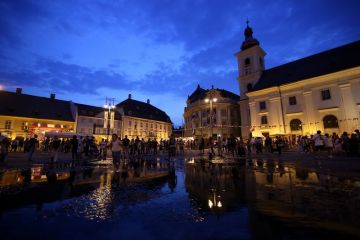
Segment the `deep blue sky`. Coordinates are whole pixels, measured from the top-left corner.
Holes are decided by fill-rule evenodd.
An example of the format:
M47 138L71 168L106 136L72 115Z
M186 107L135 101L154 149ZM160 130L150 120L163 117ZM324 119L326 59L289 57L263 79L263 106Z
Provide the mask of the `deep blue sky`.
M57 98L95 105L102 106L106 97L114 97L118 103L126 98L131 92L134 99L145 101L148 97L154 105L166 111L176 125L180 125L187 96L193 92L198 83L203 87L208 88L212 85L232 91L239 94L237 79L237 65L234 53L238 51L244 38L243 33L248 17L254 34L267 54L265 61L266 69L331 48L360 39L360 1L303 0L295 1L285 0L281 1L203 0L129 0L125 1L93 0L61 0L57 1L43 0L0 0L0 83L6 90L14 91L16 87L22 87L24 93L47 96L52 92L56 93Z

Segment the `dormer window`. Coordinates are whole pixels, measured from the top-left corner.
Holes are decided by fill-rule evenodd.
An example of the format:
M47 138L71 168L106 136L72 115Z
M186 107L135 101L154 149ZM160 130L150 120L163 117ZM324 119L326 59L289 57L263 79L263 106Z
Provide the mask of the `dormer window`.
M251 74L251 65L250 58L246 58L244 62L244 67L245 75L247 75Z

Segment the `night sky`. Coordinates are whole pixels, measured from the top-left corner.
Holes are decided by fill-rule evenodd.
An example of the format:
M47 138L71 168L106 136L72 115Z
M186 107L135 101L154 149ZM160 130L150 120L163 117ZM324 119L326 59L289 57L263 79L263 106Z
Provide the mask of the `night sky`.
M243 33L248 17L254 34L267 54L265 61L266 68L270 68L287 62L360 39L360 1L316 1L312 0L292 1L287 0L281 1L201 0L129 0L125 1L93 0L52 1L40 0L0 0L0 83L3 89L13 92L16 87L22 87L24 93L45 96L56 93L56 98L94 105L103 106L106 97L114 97L116 102L124 101L130 92L134 99L145 101L149 98L152 104L166 111L176 126L182 124L182 116L187 96L193 92L198 84L205 88L215 87L230 90L239 95L239 89L237 81L237 63L234 55L239 49L244 38Z

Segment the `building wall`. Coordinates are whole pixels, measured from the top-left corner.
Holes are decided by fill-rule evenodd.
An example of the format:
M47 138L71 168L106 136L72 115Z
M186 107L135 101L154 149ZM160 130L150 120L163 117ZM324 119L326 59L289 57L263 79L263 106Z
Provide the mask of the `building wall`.
M351 132L360 127L360 99L359 95L360 85L360 67L304 80L279 87L275 87L248 93L251 116L251 124L254 136L261 136L265 133L274 134L299 134L308 135L313 134L318 130L327 133L341 133L345 131ZM324 116L332 115L337 117L339 128L324 128ZM289 122L294 119L299 119L301 122L301 130L292 130ZM322 99L322 90L329 90L331 98L326 100ZM289 97L296 97L296 105L290 105ZM266 116L268 120L268 124L261 124L261 116ZM266 102L266 110L260 110L260 102Z
M239 105L237 102L230 99L222 98L218 93L216 96L218 102L213 102L213 112L214 116L213 123L213 128L212 130L214 135L226 137L230 136L232 134L235 136L240 136L241 132L240 125L240 118ZM210 108L210 103L205 103L203 99L190 104L189 101L184 113L184 137L191 137L200 138L202 137L207 138L211 136Z
M146 140L149 138L153 139L154 138L159 141L160 139L167 140L172 132L172 127L171 123L158 121L153 120L149 119L138 118L129 116L123 116L122 119L123 123L122 124L122 129L121 136L124 137L127 135L129 139L135 139L136 137L143 138Z
M74 132L75 122L63 121L46 119L26 118L24 117L6 116L1 115L0 118L0 132L4 135L6 135L12 139L14 139L17 137L23 137L25 138L30 137L36 134L39 136L39 139L43 138L45 132ZM10 129L7 128L9 125L5 126L7 121L10 121Z
M104 121L103 117L99 117L81 116L80 114L77 118L77 126L76 133L94 135L97 140L101 140L103 138L108 138L107 132L107 128L104 128ZM113 129L110 129L110 134L114 133L120 136L121 134L121 121L119 120L115 120ZM95 130L95 135L94 132L94 124L96 125Z

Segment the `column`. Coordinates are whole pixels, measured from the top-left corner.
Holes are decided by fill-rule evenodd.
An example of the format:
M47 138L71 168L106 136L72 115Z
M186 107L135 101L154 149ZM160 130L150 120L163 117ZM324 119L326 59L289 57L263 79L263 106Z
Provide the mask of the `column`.
M323 124L322 121L317 121L314 114L314 107L315 107L313 103L312 91L305 91L304 93L303 91L304 101L304 118L306 122L303 123L303 133L307 135L316 133L316 131L323 128Z
M250 113L250 118L251 120L250 125L250 129L254 130L253 133L254 135L259 136L261 135L259 125L260 127L259 118L257 115L256 107L256 103L255 102L251 102L249 103Z
M284 128L285 130L285 124L283 120L282 109L281 104L280 97L275 97L270 99L269 113L271 113L272 114L267 116L271 119L268 119L269 123L269 125L273 126L275 125L276 126L275 128L271 128L271 133L274 134L280 133L284 134L285 133Z
M349 83L345 83L339 85L342 102L342 105L340 109L342 109L344 114L343 119L347 119L345 121L345 129L341 129L340 133L341 132L346 131L350 132L354 130L355 130L357 121L352 120L356 118L357 114L355 110L356 104L355 104L351 89L351 84Z

